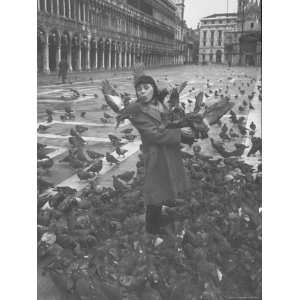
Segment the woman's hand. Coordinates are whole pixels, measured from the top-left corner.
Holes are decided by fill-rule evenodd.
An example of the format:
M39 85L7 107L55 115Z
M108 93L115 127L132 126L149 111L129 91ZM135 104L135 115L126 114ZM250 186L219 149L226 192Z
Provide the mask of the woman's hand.
M181 128L181 142L190 146L195 142L195 140L193 132L191 128L184 127L186 128Z

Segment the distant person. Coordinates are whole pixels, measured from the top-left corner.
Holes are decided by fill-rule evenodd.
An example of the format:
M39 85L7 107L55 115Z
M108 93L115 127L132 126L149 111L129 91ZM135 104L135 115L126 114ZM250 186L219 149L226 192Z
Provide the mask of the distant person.
M58 77L61 77L62 79L62 83L64 84L67 78L67 74L69 66L66 59L62 59L59 63L59 70Z

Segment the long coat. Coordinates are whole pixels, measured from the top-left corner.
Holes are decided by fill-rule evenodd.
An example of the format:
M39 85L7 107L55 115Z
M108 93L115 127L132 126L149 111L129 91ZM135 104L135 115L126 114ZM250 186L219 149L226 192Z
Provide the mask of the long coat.
M183 192L189 189L189 182L184 167L180 151L181 133L180 129L166 129L162 115L159 111L149 105L145 105L138 103L134 103L134 113L129 117L134 127L140 132L143 148L143 154L145 165L145 174L144 197L146 205L160 205L174 201L178 194Z

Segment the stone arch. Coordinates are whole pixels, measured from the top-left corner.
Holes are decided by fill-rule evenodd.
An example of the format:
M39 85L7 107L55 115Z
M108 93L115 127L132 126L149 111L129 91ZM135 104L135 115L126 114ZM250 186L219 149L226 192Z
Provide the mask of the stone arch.
M59 56L59 52L60 37L58 31L55 29L54 29L50 31L49 35L49 39L48 43L49 47L49 68L51 72L56 71L58 67L58 61L60 60Z
M96 62L98 57L96 59L97 51L97 42L96 37L92 37L90 41L90 61L91 69L96 68L97 68Z
M97 47L98 63L98 68L104 68L103 60L104 54L104 41L101 37L97 42Z
M85 35L81 40L80 46L81 48L81 70L86 70L87 68L87 64L88 58L87 60L88 48L88 39Z
M217 50L216 53L216 63L221 64L222 62L222 51L221 50Z
M80 66L79 65L79 60L80 40L79 36L77 33L73 35L71 43L71 55L72 59L71 61L72 69L74 70L78 70Z
M46 45L46 37L45 32L43 28L38 28L37 33L37 71L40 72L44 71L43 69L44 55L44 49Z
M105 69L108 69L110 66L110 60L109 62L110 56L110 49L111 41L109 39L105 39L104 46L104 65Z
M115 68L116 64L116 41L112 40L111 43L111 68Z
M69 50L70 46L70 34L66 31L65 30L62 34L61 39L61 59L63 59L67 60Z

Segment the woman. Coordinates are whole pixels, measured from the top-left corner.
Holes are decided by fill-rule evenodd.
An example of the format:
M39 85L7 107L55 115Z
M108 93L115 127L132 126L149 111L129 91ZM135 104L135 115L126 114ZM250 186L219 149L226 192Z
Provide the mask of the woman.
M167 108L159 98L157 86L152 77L143 75L136 80L135 87L138 101L132 105L131 113L129 118L133 125L139 132L141 136L143 153L145 164L145 175L144 196L146 207L146 232L156 234L162 233L164 219L162 210L162 206L174 202L177 195L189 189L189 185L182 161L180 149L180 143L185 142L191 144L195 140L191 137L183 137L182 133L180 129L167 129L165 125L165 117L169 112Z

